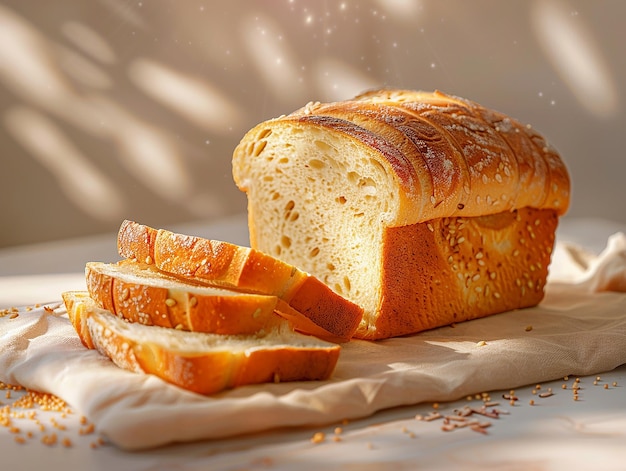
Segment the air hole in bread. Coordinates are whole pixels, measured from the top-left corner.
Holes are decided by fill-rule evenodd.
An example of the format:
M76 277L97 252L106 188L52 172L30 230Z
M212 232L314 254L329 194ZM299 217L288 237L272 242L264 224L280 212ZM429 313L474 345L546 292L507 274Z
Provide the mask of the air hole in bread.
M347 292L350 292L351 290L351 284L350 279L348 276L344 276L343 281L345 287Z
M286 248L289 248L291 245L291 239L287 236L283 235L281 238L281 245Z
M261 153L265 148L267 144L267 141L263 140L264 141L259 141L254 145L253 152L253 156L256 157L260 155Z
M308 164L311 168L318 169L323 169L326 165L324 162L318 159L312 159L310 160L309 160Z
M317 140L314 143L317 148L324 152L336 152L336 149L325 141Z
M309 257L312 258L316 257L319 253L320 251L319 247L314 247L309 253Z
M271 135L272 132L271 129L265 129L259 132L257 139L262 139Z
M278 162L281 164L285 164L289 163L289 158L284 156L280 158Z
M298 212L293 212L295 205L294 201L290 199L285 206L283 216L285 221L292 221L298 220L299 216Z
M341 204L345 204L347 200L345 196L340 196L336 198L336 201Z

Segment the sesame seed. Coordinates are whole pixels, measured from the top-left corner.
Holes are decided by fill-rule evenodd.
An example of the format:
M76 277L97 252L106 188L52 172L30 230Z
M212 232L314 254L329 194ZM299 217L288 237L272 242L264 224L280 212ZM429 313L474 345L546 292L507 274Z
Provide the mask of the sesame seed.
M165 304L169 307L173 307L177 304L175 300L171 298L167 298L165 301Z

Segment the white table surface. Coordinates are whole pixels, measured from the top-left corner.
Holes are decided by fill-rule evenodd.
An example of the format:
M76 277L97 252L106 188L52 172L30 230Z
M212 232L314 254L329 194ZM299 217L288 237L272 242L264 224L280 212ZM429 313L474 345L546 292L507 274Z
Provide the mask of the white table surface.
M515 389L517 400L513 406L501 396L509 391L489 391L492 401L500 402L497 408L507 411L497 419L475 416L492 424L484 434L465 428L447 432L442 430L443 420L427 421L415 419L416 415L424 416L433 411L432 403L383 411L363 420L308 429L280 430L233 439L176 445L138 452L128 452L98 441L98 433L81 435L82 425L76 413L63 416L55 412L37 412L40 422L47 424L47 433L57 432L60 441L52 446L41 443L43 434L32 420L15 418L13 422L23 436L30 429L34 437L23 444L18 444L10 428L0 426L0 456L6 469L89 470L114 470L295 469L299 471L325 469L507 469L579 469L626 470L626 369L624 365L614 370L580 378L578 399L574 400L572 386L577 378L557 378L552 382ZM89 260L113 261L118 259L114 234L0 250L0 308L56 301L63 290L84 288L82 269ZM559 230L559 238L580 244L596 252L602 249L609 235L626 228L606 221L585 221L564 219ZM181 225L172 229L247 245L246 218L240 216L211 223ZM482 400L465 398L453 403L439 403L438 410L444 415L468 405L480 407ZM10 399L0 390L0 405L9 404L23 393L12 391ZM311 437L318 432L325 432L326 440L318 444L311 443ZM67 447L60 442L63 437L70 438L72 445ZM538 396L550 388L554 394L546 398ZM338 439L334 439L337 426L342 429ZM51 427L53 418L62 428Z

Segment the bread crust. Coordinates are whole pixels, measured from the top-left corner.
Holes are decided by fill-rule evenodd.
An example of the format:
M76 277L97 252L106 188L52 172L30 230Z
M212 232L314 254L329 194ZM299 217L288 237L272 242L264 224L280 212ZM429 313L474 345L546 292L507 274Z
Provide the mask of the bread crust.
M380 303L378 312L385 314L373 317L370 323L363 324L354 337L369 339L387 338L425 330L538 304L543 297L558 218L552 210L522 209L483 217L463 218L445 218L398 228L385 229Z
M297 268L260 251L220 241L215 241L194 236L179 234L166 230L153 228L126 220L122 224L118 233L118 248L120 255L129 259L150 260L160 270L191 282L214 286L222 286L240 291L276 296L284 301L277 310L289 318L297 330L337 341L347 341L352 337L362 318L362 308L337 294L319 280Z
M110 358L117 366L138 373L152 374L170 383L193 392L208 395L239 386L272 382L323 380L331 376L339 357L340 347L298 333L273 330L260 337L231 336L203 334L123 322L108 311L98 307L87 292L65 292L63 296L69 316L83 344ZM206 348L194 349L200 335L211 336L214 345ZM156 335L155 329L166 331Z

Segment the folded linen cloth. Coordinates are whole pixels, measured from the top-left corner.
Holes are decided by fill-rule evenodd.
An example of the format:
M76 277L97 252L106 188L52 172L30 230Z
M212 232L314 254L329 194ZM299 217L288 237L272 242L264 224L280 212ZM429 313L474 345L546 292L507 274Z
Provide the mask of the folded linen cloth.
M8 316L0 317L0 381L54 394L65 400L79 413L86 416L112 442L124 449L142 449L175 442L223 438L286 426L313 426L366 417L382 409L431 401L448 401L487 391L508 389L556 379L568 375L588 375L612 370L626 361L626 238L619 232L609 238L606 249L597 256L573 244L557 242L544 301L537 307L509 312L405 337L373 342L355 340L343 345L339 363L329 381L270 384L243 387L206 397L182 390L155 377L121 370L95 351L83 347L72 327L61 304L29 310L21 309L18 317Z

